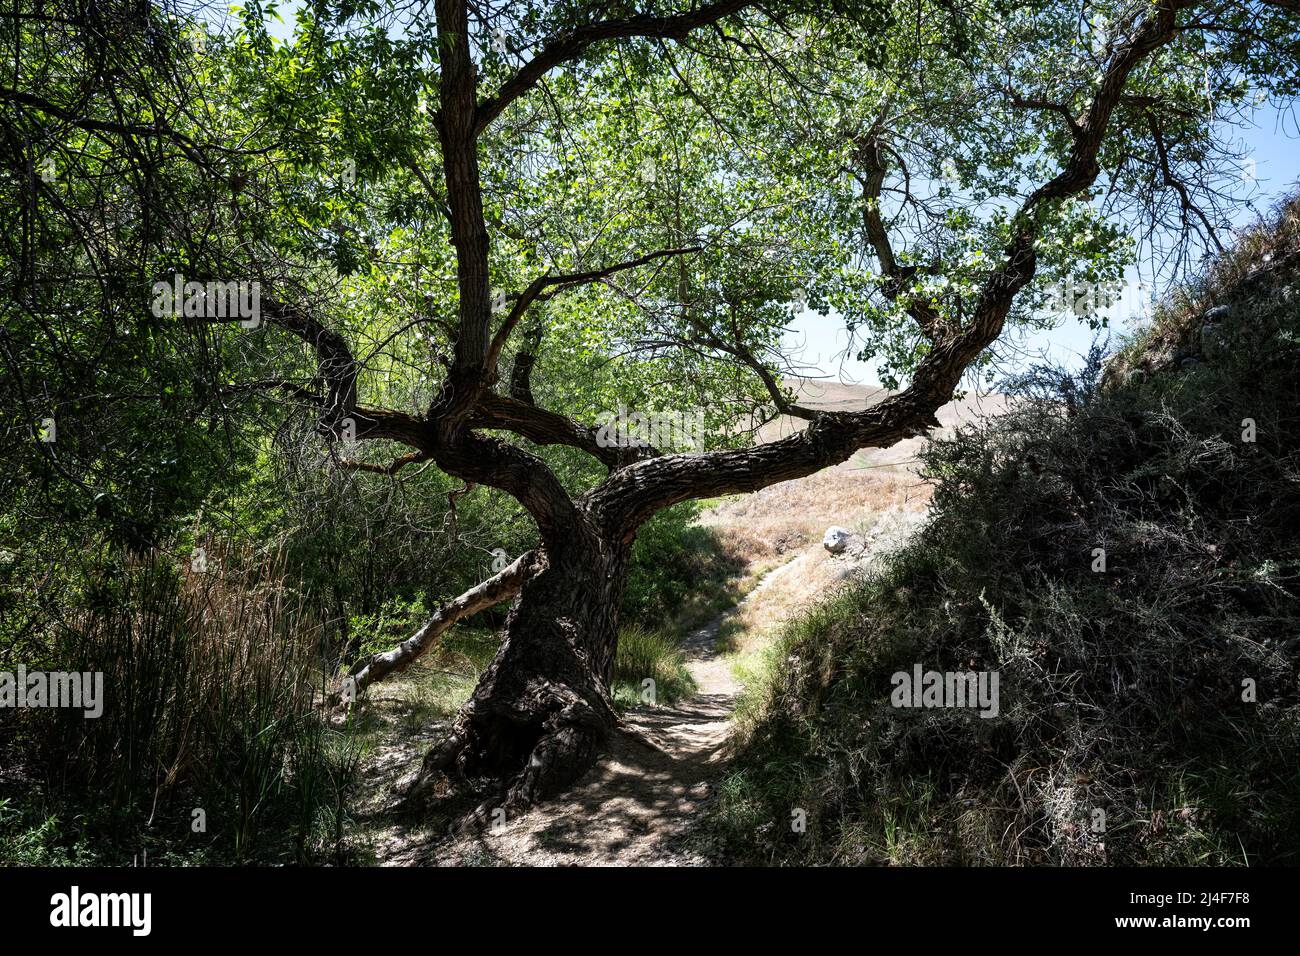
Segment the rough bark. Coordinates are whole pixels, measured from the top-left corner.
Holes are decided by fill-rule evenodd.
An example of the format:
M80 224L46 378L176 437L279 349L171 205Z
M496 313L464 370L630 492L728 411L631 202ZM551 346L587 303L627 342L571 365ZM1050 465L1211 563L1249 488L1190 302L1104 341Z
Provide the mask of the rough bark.
M469 788L485 798L475 815L486 820L497 807L512 814L562 789L589 768L617 721L609 691L617 642L617 610L628 558L628 547L603 541L590 521L582 520L565 540L542 550L508 617L502 644L444 741L427 754L420 774L408 793L409 803L422 806L430 797L447 796Z
M759 447L697 455L655 455L629 462L610 461L610 477L577 501L570 501L542 462L509 445L465 434L472 427L499 427L536 440L588 447L591 435L583 428L530 404L490 393L496 369L467 368L458 352L460 404L442 403L434 458L449 473L509 489L538 521L546 565L526 582L511 613L503 645L443 743L430 752L410 796L418 801L446 785L482 778L508 782L498 805L508 813L545 797L584 772L616 721L607 690L616 644L616 613L627 555L639 526L660 510L682 500L753 490L814 472L844 460L860 448L885 446L936 427L938 409L949 401L964 372L999 335L1016 294L1033 279L1037 265L1036 246L1044 215L1054 203L1085 191L1099 176L1098 156L1112 113L1133 68L1174 34L1176 13L1187 0L1166 0L1142 20L1109 62L1093 102L1073 126L1073 146L1059 174L1033 192L1018 211L1001 260L988 276L967 325L941 329L926 315L916 317L933 345L905 391L865 411L809 413L810 426L801 433ZM471 189L468 179L457 183L449 168L449 185ZM456 244L462 254L470 243Z
M552 793L585 771L616 722L608 689L616 646L617 612L629 550L640 525L660 510L682 500L755 490L839 463L862 447L883 446L928 431L973 361L999 336L1016 295L1033 279L1037 265L1035 246L1054 205L1089 190L1098 177L1101 146L1130 75L1138 64L1177 34L1177 15L1197 0L1161 0L1132 17L1130 36L1109 55L1088 107L1068 120L1072 145L1059 174L1030 193L1012 220L1006 245L990 269L970 313L940 324L935 313L911 302L909 311L931 344L906 391L859 413L784 409L810 420L806 431L760 447L695 455L660 455L656 450L603 448L593 427L536 406L527 384L526 356L513 397L494 392L502 349L531 306L556 290L690 250L666 250L588 273L538 277L518 296L494 333L488 290L489 246L478 171L478 135L513 101L531 89L547 71L580 55L594 42L628 36L677 37L749 6L748 0L719 0L678 16L598 20L546 40L537 55L486 99L480 99L476 71L468 47L469 24L466 0L435 0L441 48L438 127L460 298L455 354L442 387L423 417L356 405L351 355L310 323L277 314L276 322L314 347L330 394L321 397L326 426L350 412L359 438L387 438L406 443L417 451L384 470L392 474L407 460L432 459L445 474L503 490L521 503L537 525L541 542L508 619L502 646L444 741L429 754L410 794L413 801L489 781L497 795L479 808L517 810ZM480 431L510 432L539 444L560 444L583 450L610 468L608 479L575 501L542 459L507 441ZM906 281L869 206L865 213L868 236L897 297L906 294ZM879 190L883 159L869 135L861 144L868 200ZM780 406L779 387L740 342L735 348L717 345L756 370ZM416 634L393 653L395 662L409 659L428 639Z

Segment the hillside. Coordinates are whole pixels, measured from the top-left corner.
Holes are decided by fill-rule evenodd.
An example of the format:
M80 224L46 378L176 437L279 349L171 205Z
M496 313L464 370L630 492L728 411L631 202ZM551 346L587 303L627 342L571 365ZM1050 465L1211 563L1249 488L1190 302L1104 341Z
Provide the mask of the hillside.
M1300 348L1300 202L1293 202L1160 308L1151 326L1102 368L1100 356L1079 376L1042 372L1019 384L1022 403L933 443L920 456L935 483L930 522L887 562L806 611L768 653L767 679L750 688L736 764L712 817L710 850L717 858L762 862L877 864L1231 864L1300 862L1300 600ZM916 670L999 678L996 706L979 710L893 693Z

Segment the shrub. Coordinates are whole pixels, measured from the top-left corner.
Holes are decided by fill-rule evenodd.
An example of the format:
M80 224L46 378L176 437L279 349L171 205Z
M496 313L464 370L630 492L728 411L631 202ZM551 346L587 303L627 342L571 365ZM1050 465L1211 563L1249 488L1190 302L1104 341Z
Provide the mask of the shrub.
M728 552L713 529L696 524L696 519L702 507L698 502L687 502L662 511L645 524L638 533L629 568L621 611L623 620L653 629L662 627L671 622L685 630L714 616L735 600L737 582L745 570L745 560Z

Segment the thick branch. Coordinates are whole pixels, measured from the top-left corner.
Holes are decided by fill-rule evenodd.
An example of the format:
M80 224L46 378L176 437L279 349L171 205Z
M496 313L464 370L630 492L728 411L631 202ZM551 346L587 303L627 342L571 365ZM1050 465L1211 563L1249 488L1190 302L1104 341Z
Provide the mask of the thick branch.
M373 655L354 666L350 672L354 692L358 695L368 686L403 670L434 646L437 639L461 619L499 603L515 595L534 566L535 552L529 551L499 573L438 608L429 620L413 634L391 650Z
M440 107L437 124L442 150L452 244L456 252L459 301L459 325L451 374L436 404L437 430L447 440L468 414L484 384L490 332L489 239L484 217L475 130L477 71L470 54L467 0L436 0L436 11L440 52Z
M874 130L859 143L858 160L863 164L863 229L885 279L882 291L890 301L897 302L903 297L917 271L916 266L902 267L897 262L880 210L881 195L887 169L877 135ZM931 341L937 340L942 333L939 312L923 299L909 294L902 299L905 309Z
M324 380L327 390L324 397L323 412L327 420L337 421L349 416L356 405L357 397L356 386L357 372L356 363L350 348L343 336L325 326L306 311L284 302L262 302L262 316L270 324L290 332L312 348L316 358L320 377Z
M576 508L563 485L541 459L503 440L479 435L467 428L459 428L449 436L443 435L434 440L430 452L437 466L446 473L470 482L501 489L519 501L536 523L545 543L559 542L572 531L577 519Z
M390 439L420 450L427 445L430 431L427 423L411 414L389 409L357 405L357 365L348 344L342 335L327 327L304 310L287 303L273 300L262 304L261 314L268 324L289 332L311 347L317 362L317 376L325 383L325 392L284 379L275 379L233 384L222 389L221 394L279 390L316 406L321 413L320 432L337 437L342 434L360 440ZM242 321L237 317L217 321L228 322Z
M531 377L538 358L543 331L540 323L536 323L525 333L523 346L516 350L509 386L509 393L512 398L527 405L534 405L535 401L532 392Z
M1016 215L1001 265L985 280L970 327L936 344L920 363L907 390L862 412L820 414L802 433L756 448L691 456L664 456L617 471L587 495L584 502L610 534L630 539L637 527L660 509L682 500L755 490L780 481L803 476L847 459L858 448L886 446L939 425L934 413L949 400L967 368L1000 334L1015 295L1032 280L1036 267L1035 244L1048 206L1089 189L1099 173L1098 155L1112 116L1132 69L1174 35L1176 13L1196 0L1164 0L1140 23L1131 38L1117 49L1103 75L1096 95L1079 123L1081 130L1060 173L1031 194Z
M670 16L641 15L600 21L575 28L544 41L538 54L501 86L497 93L478 105L474 133L482 132L515 100L530 90L552 69L579 57L593 44L603 40L642 37L681 40L694 29L712 24L732 14L757 5L756 0L717 0L686 13Z
M470 427L496 429L509 431L540 445L562 445L582 450L595 457L612 470L622 467L634 461L657 454L654 450L645 446L603 446L597 440L598 429L585 426L575 420L513 398L485 391L469 422Z

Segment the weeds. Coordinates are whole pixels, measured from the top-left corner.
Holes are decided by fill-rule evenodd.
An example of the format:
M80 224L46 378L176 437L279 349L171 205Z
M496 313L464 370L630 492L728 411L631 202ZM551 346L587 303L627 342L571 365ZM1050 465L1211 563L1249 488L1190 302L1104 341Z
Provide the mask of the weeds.
M55 807L43 820L9 812L6 854L39 844L56 860L90 852L101 862L119 864L146 850L209 858L310 860L341 833L340 810L357 762L346 734L327 730L315 706L321 624L313 618L303 597L278 584L277 566L268 562L237 569L238 562L227 560L228 573L182 571L170 562L147 558L88 580L82 600L44 630L43 661L24 656L28 668L58 660L58 668L103 673L108 705L99 719L84 719L78 711L27 711L2 714L20 769L2 782L5 790L23 791L23 804ZM13 828L34 827L24 836Z
M694 693L695 683L686 667L684 655L677 641L670 636L634 625L621 629L615 662L612 692L617 705L627 707L645 703L660 705L671 704ZM645 684L653 680L653 685Z

